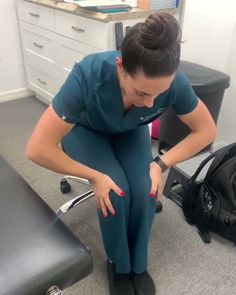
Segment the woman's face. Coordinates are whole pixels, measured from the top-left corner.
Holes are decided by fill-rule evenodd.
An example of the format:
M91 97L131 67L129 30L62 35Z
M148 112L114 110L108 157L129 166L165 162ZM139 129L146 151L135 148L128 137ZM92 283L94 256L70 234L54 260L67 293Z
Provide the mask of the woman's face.
M128 73L123 70L122 64L119 64L119 62L117 59L117 65L118 73L123 94L128 102L133 105L137 107L145 107L152 108L155 98L167 90L170 86L175 77L175 74L166 77L150 78L146 77L142 72L137 73L135 76L131 77ZM121 62L121 58L120 61Z

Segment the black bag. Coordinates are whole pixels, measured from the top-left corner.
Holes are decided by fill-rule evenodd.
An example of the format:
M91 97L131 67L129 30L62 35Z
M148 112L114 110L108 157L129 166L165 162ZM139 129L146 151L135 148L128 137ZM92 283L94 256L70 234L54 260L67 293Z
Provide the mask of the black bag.
M194 174L190 179L188 184L184 187L184 191L182 199L182 208L185 216L188 223L196 225L199 230L199 234L205 243L209 243L211 241L210 236L210 231L214 232L236 244L236 142L220 149L213 153L204 160L203 160ZM203 181L199 183L196 180L203 167L212 159L214 159L209 168Z

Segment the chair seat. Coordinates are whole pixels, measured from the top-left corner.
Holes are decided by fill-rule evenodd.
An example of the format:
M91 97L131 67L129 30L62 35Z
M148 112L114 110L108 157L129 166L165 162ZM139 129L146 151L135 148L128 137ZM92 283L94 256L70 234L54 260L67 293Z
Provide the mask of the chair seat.
M0 156L0 260L0 295L44 295L52 286L57 285L62 290L85 277L92 271L92 261L91 256L84 245L80 241L58 217L54 211L47 205L15 170Z

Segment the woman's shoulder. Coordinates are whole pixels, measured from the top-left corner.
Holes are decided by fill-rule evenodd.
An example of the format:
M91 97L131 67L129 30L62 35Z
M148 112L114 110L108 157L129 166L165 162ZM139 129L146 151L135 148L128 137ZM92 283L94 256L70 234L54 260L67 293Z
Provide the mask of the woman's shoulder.
M176 87L180 87L180 88L186 85L189 85L190 83L187 77L183 71L182 69L179 69L177 72L174 80L173 83L175 86Z

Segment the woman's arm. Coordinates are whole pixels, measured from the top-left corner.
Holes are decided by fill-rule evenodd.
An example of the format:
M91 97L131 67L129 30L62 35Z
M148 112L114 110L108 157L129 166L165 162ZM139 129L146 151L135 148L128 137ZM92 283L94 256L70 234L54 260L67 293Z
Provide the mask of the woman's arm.
M68 156L59 148L59 144L64 136L75 126L66 122L59 118L51 106L50 105L40 119L28 143L26 152L29 159L42 166L58 173L81 177L90 180L97 200L97 205L102 211L105 218L108 216L108 209L112 215L115 215L115 211L111 203L109 196L110 189L120 196L124 194L122 191L109 176L88 167L72 159Z
M213 142L217 134L217 129L215 124L208 110L202 101L201 102L200 98L197 106L191 113L184 115L178 117L190 128L192 132L185 138L179 143L164 154L161 158L168 166L172 166L187 159L191 157L197 153L209 144Z
M215 124L208 110L200 99L197 106L190 114L179 116L179 118L193 131L179 143L168 151L163 155L162 154L161 158L167 166L172 166L187 159L191 157L197 153L202 149L209 144L214 141L217 131ZM154 161L150 165L150 176L152 184L150 192L150 196L154 196L157 192L158 196L157 199L160 200L162 194L163 188L162 174L160 166Z
M63 174L67 174L84 178L91 180L95 179L99 172L75 161L68 156L60 149L59 145L62 139L66 134L70 132L74 125L66 122L61 119L55 112L51 106L49 106L40 119L33 133L28 142L26 152L28 158L34 162L44 167L56 172Z

